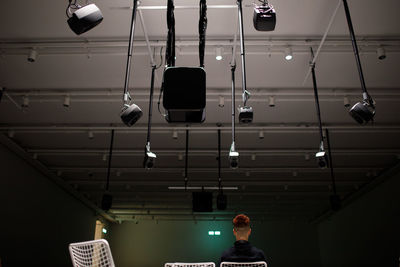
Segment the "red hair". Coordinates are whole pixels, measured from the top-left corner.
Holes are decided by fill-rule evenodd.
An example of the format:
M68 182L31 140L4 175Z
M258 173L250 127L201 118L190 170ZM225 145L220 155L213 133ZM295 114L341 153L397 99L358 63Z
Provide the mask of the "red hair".
M250 223L250 221L249 217L243 214L238 214L233 220L233 224L235 228L245 228L249 227Z

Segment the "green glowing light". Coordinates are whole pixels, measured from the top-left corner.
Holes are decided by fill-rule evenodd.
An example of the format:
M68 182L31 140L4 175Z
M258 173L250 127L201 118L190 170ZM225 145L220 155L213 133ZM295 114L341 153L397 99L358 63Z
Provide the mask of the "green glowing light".
M209 236L214 235L214 231L208 231L208 235L211 235Z
M219 231L215 231L214 234L216 235L220 235L222 233Z
M103 228L102 227L102 231L105 235L107 233L107 229Z

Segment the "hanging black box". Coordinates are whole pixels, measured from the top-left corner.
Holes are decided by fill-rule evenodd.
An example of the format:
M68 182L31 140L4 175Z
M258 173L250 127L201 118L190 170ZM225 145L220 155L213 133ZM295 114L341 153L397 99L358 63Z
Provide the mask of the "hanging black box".
M255 6L253 14L253 23L256 30L261 31L273 31L275 30L276 22L276 15L275 11L271 6L267 5L262 5L264 6Z
M167 121L171 123L202 123L205 119L206 95L206 74L204 68L200 67L169 67L165 69L163 77L163 105L167 112Z

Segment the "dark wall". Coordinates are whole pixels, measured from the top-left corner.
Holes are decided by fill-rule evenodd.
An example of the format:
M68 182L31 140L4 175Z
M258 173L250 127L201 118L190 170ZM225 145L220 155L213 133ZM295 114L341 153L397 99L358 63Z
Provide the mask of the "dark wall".
M319 225L319 239L322 265L327 267L334 266L383 266L399 267L400 245L400 175L398 174L394 177L392 177L348 206L344 208Z
M191 221L157 221L142 220L137 223L127 222L112 225L109 238L111 248L117 267L139 266L144 267L161 267L167 262L200 262L211 261L217 264L222 251L233 245L234 239L231 222L201 221L195 223ZM303 222L292 221L266 222L254 222L252 226L252 234L249 239L252 244L264 250L269 267L290 266L296 267L301 266L319 266L318 240L316 227ZM208 236L208 230L221 230L221 236Z
M68 243L93 239L96 217L92 211L67 193L12 152L0 144L0 202L2 206L0 213L0 256L3 267L14 266L72 266L68 251Z

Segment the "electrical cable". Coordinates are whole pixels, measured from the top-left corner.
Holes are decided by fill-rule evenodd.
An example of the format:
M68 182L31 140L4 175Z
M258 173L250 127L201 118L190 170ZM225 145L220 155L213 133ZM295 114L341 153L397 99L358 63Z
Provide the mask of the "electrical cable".
M167 7L167 21L168 33L167 38L166 57L167 65L168 67L175 66L175 27L174 8L174 4L173 0L168 0Z
M329 164L330 168L330 172L332 183L332 187L334 195L337 195L336 182L335 184L334 170L332 160L331 148L330 144L330 140L329 133L328 129L325 129L326 134L327 146L328 150Z
M185 157L185 171L184 184L185 190L186 192L188 181L188 154L189 138L189 131L190 130L186 129L186 140Z
M204 68L204 60L206 35L207 23L207 7L206 0L200 0L200 6L199 13L200 17L199 22L199 55L200 67Z
M108 163L107 174L106 186L105 190L108 191L109 189L109 185L111 170L111 164L113 148L114 138L114 129L112 129L111 134L110 146L109 151Z
M242 0L237 0L238 9L239 29L240 34L241 54L242 75L242 89L243 93L242 95L243 101L243 105L247 107L247 102L250 96L250 94L247 90L246 83L246 74L245 59L245 55L244 34L243 20L242 7Z

